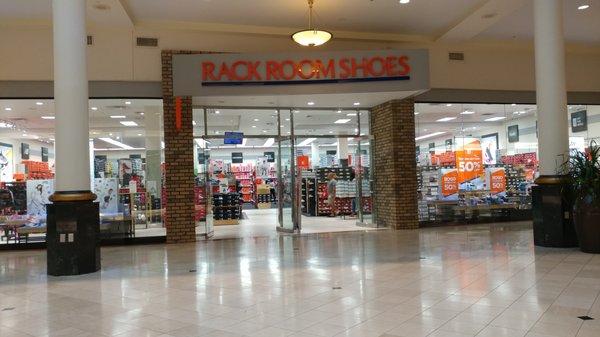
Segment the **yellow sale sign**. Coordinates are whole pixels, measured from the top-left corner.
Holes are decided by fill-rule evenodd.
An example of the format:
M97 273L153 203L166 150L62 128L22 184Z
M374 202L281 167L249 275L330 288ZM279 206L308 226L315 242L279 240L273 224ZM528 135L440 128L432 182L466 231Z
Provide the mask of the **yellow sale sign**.
M456 165L458 172L459 183L472 180L479 177L483 178L484 174L481 141L475 138L457 138L455 155L456 159Z

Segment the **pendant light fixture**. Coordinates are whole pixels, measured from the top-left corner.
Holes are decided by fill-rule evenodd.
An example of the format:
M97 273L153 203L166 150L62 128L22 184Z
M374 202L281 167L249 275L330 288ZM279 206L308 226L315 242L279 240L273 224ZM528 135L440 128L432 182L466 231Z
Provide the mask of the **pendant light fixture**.
M332 37L331 33L327 31L319 30L313 28L313 10L314 0L308 0L309 12L309 24L307 30L298 31L291 36L294 41L299 44L303 46L310 46L308 47L318 46L322 45L329 41Z

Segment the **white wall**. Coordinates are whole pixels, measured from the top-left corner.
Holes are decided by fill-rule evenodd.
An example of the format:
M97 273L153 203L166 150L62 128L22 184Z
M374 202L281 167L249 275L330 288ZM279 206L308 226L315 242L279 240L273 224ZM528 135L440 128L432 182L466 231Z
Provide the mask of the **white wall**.
M94 36L94 45L88 48L88 71L90 80L142 81L161 81L161 49L176 49L233 52L262 52L306 51L306 49L295 45L288 37L207 32L189 29L173 30L159 30L147 28L127 29L101 29L89 28L88 33ZM534 90L534 56L531 42L525 45L508 42L468 44L412 43L357 41L335 39L319 50L344 50L402 48L426 48L430 49L431 88L440 88L508 90ZM52 35L50 26L7 26L0 26L0 80L52 80ZM582 47L570 46L567 59L568 91L600 91L600 47ZM134 45L136 36L158 37L159 48L139 47ZM465 52L465 61L460 62L447 60L450 51Z

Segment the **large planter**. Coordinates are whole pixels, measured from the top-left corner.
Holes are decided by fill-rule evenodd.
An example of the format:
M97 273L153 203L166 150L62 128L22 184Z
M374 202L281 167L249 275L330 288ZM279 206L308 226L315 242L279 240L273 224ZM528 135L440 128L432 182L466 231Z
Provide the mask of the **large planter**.
M578 206L574 213L574 222L581 251L587 253L593 253L597 254L600 253L600 204L587 205L583 204Z

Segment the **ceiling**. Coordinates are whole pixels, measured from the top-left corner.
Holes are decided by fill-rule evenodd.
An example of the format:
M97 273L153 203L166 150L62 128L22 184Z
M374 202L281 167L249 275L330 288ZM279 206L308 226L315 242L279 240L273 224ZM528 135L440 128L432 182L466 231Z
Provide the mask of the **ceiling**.
M477 40L521 40L530 41L533 35L532 0L412 0L407 4L401 4L396 0L317 0L315 4L317 27L334 32L335 37L350 39L384 39L396 41ZM94 25L107 28L120 27L158 27L166 29L200 27L214 31L223 31L245 33L249 32L272 35L288 35L306 26L308 12L306 0L255 0L251 1L231 0L88 0L88 19ZM566 0L564 4L566 41L588 44L600 44L600 0ZM24 1L0 0L0 20L5 24L15 21L19 23L49 21L51 17L51 0L30 0ZM578 6L585 3L591 6L585 10L577 10Z

